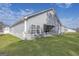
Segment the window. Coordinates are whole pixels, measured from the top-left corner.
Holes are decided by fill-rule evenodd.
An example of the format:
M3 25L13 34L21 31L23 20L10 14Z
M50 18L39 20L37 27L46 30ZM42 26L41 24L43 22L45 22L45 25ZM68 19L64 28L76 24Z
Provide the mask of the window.
M40 26L38 25L31 25L31 34L38 35L36 34L40 34Z
M31 25L31 29L35 29L35 25Z
M35 25L31 25L31 34L35 34Z
M40 27L41 26L37 25L37 34L40 34Z
M51 29L55 26L51 25L48 25L44 24L44 32L46 33L51 31Z

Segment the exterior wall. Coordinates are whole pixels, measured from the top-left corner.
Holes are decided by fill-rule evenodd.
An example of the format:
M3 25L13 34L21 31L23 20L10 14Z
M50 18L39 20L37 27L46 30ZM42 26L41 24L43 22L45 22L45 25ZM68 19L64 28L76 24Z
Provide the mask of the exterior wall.
M26 33L27 31L26 38L29 39L33 37L30 32L30 29L31 25L39 25L40 27L40 34L43 34L44 32L44 27L43 29L44 24L50 25L54 25L55 26L52 30L51 33L54 34L59 34L60 27L60 23L57 21L57 17L55 15L53 10L46 12L42 14L38 15L27 20L27 25L26 23L27 27L26 25L27 30ZM52 15L52 19L48 19L48 17L47 13L51 13Z
M11 34L18 37L22 39L24 39L23 35L24 31L24 22L21 22L21 23L14 26L15 27L10 28L10 34Z
M61 32L62 35L65 31L65 28L63 26L59 27L61 28L60 32Z
M61 33L60 30L61 30L60 27L61 27L59 21L57 20L59 20L56 15L55 12L50 11L47 13L51 13L52 14L51 19L49 19L47 20L47 24L55 26L52 30L51 32L54 34L60 34Z
M25 32L27 32L26 36L29 40L32 36L30 33L30 29L31 25L39 25L41 29L40 30L40 35L43 31L43 25L47 23L46 22L47 17L46 14L48 13L45 13L38 15L28 19L27 22L27 27L26 25L27 31Z

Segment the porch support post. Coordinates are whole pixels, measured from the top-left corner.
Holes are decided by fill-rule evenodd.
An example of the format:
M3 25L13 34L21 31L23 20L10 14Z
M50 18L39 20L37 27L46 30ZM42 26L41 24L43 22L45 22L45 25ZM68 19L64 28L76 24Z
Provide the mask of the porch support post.
M26 19L24 22L24 32L26 32Z
M24 22L24 28L23 37L25 41L26 37L27 27L26 23L27 25L27 21L25 19Z

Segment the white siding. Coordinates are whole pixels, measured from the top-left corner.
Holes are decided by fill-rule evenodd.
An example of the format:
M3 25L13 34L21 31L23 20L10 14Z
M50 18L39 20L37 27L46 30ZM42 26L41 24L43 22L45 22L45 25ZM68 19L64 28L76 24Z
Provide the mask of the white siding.
M10 29L10 33L15 36L20 37L18 38L25 39L23 38L24 26L24 22L20 22L22 23L18 24Z
M33 24L36 25L40 25L40 27L43 27L44 24L46 24L46 17L47 19L46 13L44 13L39 15L38 15L29 19L28 18L27 25L28 25L27 28L29 31L29 27Z

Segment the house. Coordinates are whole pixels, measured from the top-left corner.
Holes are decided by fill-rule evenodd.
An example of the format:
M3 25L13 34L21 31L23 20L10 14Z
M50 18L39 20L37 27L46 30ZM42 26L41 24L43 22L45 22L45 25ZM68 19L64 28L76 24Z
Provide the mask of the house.
M62 24L61 26L61 23L58 18L54 9L51 8L51 9L44 10L40 12L32 14L33 15L26 16L22 18L24 19L22 19L19 21L18 21L11 26L10 29L10 34L11 34L20 38L24 40L27 39L29 40L36 37L40 36L53 35L58 35L62 33L61 28Z
M5 34L9 33L9 26L4 24L3 22L0 22L0 34Z
M3 34L9 34L10 30L10 27L8 25L4 25L6 26L3 28Z
M72 33L77 31L74 29L69 28L62 25L62 31L65 33L70 33L71 32Z

